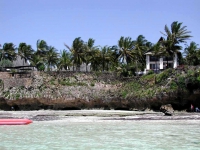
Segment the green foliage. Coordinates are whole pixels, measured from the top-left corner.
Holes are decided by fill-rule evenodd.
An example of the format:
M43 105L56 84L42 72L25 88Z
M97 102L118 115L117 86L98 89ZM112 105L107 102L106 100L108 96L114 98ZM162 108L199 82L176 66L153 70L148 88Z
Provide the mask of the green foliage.
M55 85L55 79L51 79L50 82L51 85Z
M8 91L4 92L3 93L4 97L6 97L10 95L10 92Z
M187 76L190 77L190 76L194 76L195 72L194 70L188 70L187 72Z
M178 88L177 84L173 81L172 81L170 85L170 89L174 90Z
M95 74L98 78L101 74L102 76L102 72L98 71L95 71Z
M131 64L121 64L119 68L118 66L118 74L119 72L120 76L125 77L129 77L137 74L134 72L136 72L136 68L135 65L130 63Z
M164 71L157 75L156 80L157 83L159 83L167 79L167 77L168 79L171 74L172 76L173 70L171 69L171 68Z
M38 69L40 71L44 71L45 69L45 65L43 64L39 66Z
M90 82L90 86L95 86L95 83L92 82L91 84Z
M154 74L154 71L153 70L149 70L147 74L148 75Z
M155 74L146 74L148 75L144 75L140 78L143 80L149 80L154 79Z
M87 84L83 82L70 82L70 81L68 78L67 80L65 79L57 81L60 82L58 83L64 86L87 86Z
M126 98L126 97L128 93L127 91L123 91L122 93L122 97L125 98Z
M16 95L16 99L18 100L20 98L20 94L18 92Z
M197 78L198 82L200 82L200 74Z
M179 87L181 88L185 88L185 77L181 76L178 78L178 82L177 82Z
M2 85L4 84L2 79L0 79L0 87L4 86Z
M4 59L0 61L0 67L12 67L13 65L12 61L11 61L7 59Z

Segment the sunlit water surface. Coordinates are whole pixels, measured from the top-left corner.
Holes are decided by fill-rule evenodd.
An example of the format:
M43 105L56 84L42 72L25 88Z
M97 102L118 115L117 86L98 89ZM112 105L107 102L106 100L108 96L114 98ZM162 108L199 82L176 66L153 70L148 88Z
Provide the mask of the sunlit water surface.
M33 123L29 125L15 126L0 126L0 150L60 150L66 150L70 149L79 150L92 150L103 149L114 150L118 149L123 150L128 149L132 150L137 149L143 150L147 149L156 150L160 149L173 150L181 150L185 149L194 150L200 149L200 121L191 120L185 121L151 121L110 121L78 122L56 121L33 122Z

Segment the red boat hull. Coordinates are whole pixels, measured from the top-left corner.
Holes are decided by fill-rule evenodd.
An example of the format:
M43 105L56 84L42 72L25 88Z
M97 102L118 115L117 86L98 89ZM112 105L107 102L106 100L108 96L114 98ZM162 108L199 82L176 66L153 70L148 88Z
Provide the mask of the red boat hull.
M32 120L26 119L0 119L0 125L26 125L32 123Z

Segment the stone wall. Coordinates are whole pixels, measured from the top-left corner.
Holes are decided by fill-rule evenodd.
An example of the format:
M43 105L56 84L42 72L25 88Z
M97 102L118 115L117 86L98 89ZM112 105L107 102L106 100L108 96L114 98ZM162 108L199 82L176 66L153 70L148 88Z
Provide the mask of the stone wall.
M114 71L113 73L107 72L81 72L65 71L53 71L49 72L45 72L51 76L53 76L59 78L65 78L75 76L79 74L86 75L94 76L92 77L95 78L99 80L107 82L109 81L113 81L117 79L117 75Z
M31 85L32 83L32 79L30 78L10 78L8 79L3 79L4 85L4 89L9 89L11 87L18 87L23 86L27 87Z
M0 72L0 79L7 79L11 78L11 74L8 72Z

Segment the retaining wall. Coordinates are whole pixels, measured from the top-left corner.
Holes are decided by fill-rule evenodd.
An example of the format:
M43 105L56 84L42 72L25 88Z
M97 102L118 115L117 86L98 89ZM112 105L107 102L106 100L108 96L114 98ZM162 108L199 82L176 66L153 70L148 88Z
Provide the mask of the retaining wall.
M0 79L6 79L11 78L11 74L8 72L0 72Z
M11 87L18 87L23 86L27 87L31 85L32 81L32 79L30 78L10 78L8 79L3 79L4 85L4 89L9 89Z

